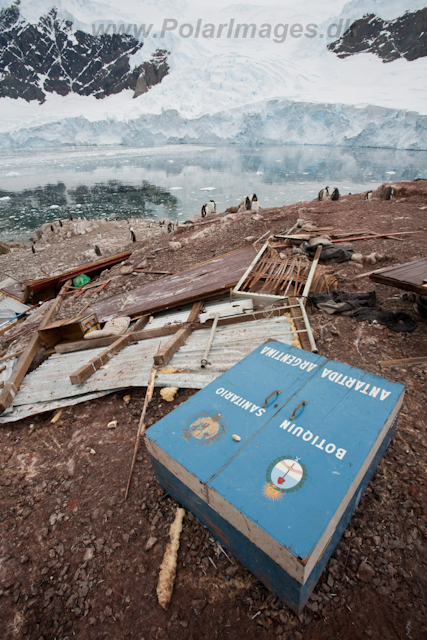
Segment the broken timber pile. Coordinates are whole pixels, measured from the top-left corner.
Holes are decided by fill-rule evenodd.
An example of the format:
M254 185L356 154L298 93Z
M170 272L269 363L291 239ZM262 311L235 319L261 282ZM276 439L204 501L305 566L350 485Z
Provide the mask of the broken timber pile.
M270 246L268 239L234 289L233 294L260 298L281 299L291 296L298 297L302 295L306 296L305 289L310 275L311 267L309 259L304 255L299 254L287 256L282 259L274 248ZM313 281L314 272L310 279L311 292L320 292L325 289L333 287L336 280L335 277L326 275L325 268L320 266L317 271L315 281ZM318 256L315 261L317 267Z
M317 264L316 258L312 264L304 257L305 269L300 258L282 260L266 242L267 252L271 259L261 263L264 270L260 275L267 289L286 280L286 294L289 289L299 294L278 307L253 309L253 304L226 301L209 303L210 299L227 292L247 271L252 258L259 259L252 247L232 252L163 279L161 283L151 283L144 287L99 301L87 313L94 323L100 313L101 320L129 315L137 317L132 329L123 335L112 335L89 340L65 341L56 346L56 353L65 355L60 361L57 356L50 367L50 358L31 377L14 403L14 396L36 352L48 342L40 341L46 330L40 330L22 356L21 363L25 357L26 367L18 366L4 394L11 388L13 395L9 395L2 406L3 412L12 402L18 409L8 413L1 421L18 419L22 415L30 415L76 402L130 386L146 386L145 366L140 366L139 376L132 373L132 360L140 353L146 354L145 358L156 366L165 366L189 340L202 352L192 358L186 381L182 377L174 383L178 386L201 388L213 379L210 358L215 364L215 376L233 364L225 364L223 356L218 363L218 354L229 326L234 351L242 337L243 355L252 347L273 335L313 351L316 349L301 295L310 287ZM192 300L193 304L186 317L179 321L149 328L150 313L155 309L164 310ZM53 326L54 332L57 324L62 332L69 323L81 332L84 320L77 317L72 320L58 321ZM43 327L52 321L66 292L64 287L55 306L45 319ZM66 353L70 354L66 385L62 377L66 371ZM200 320L204 305L211 310ZM83 353L91 349L92 357L86 360ZM230 326L247 323L241 331ZM159 338L170 335L170 339L162 345ZM53 375L56 384L45 384ZM195 330L201 337L190 338ZM104 367L112 358L115 364ZM284 294L275 299L286 301ZM96 375L100 368L109 370ZM256 294L250 292L245 296L250 298ZM34 392L30 380L34 380ZM71 288L70 279L66 285Z
M11 376L5 385L0 397L0 414L11 405L18 389L28 370L36 353L41 349L42 345L39 334L35 332L29 343L20 357L15 367ZM62 288L59 294L47 311L42 323L42 327L50 323L55 316L61 306L64 294L73 281L68 280Z
M26 281L21 284L19 283L4 288L3 290L18 299L25 303L29 301L35 302L48 300L54 297L67 280L72 279L84 273L91 278L99 274L103 271L129 258L132 253L130 250L101 260L80 265L57 275L35 280Z

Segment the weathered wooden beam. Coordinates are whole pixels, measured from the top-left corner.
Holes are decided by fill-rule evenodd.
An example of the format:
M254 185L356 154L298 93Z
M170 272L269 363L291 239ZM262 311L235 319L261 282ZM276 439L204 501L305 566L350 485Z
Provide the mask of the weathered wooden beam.
M56 345L55 350L56 353L68 353L96 348L111 346L117 338L116 336L106 336L106 337L89 340L83 340L70 342L66 342ZM185 325L181 324L174 324L154 329L131 331L130 334L132 343L155 337L162 337L174 334ZM243 315L220 318L218 322L218 326L223 326L242 323L252 321L258 319L265 319L267 313L263 310L248 313ZM193 330L199 330L211 328L213 320L209 320L204 324L193 322ZM277 309L273 308L268 310L268 317L275 317L284 314L281 308Z
M147 314L137 320L135 324L133 326L130 332L131 333L142 330L145 327L149 320L150 316L151 315Z
M422 356L420 357L415 357L403 359L398 359L382 361L379 361L379 365L382 367L401 366L407 366L421 364L427 364L427 356Z
M298 331L297 335L301 345L301 348L308 351L311 351L311 347L309 339L307 333L303 330L305 330L305 326L303 318L301 316L301 311L299 306L297 303L298 301L296 297L289 297L288 299L290 306L290 314L291 316L297 331Z
M87 363L70 375L70 380L72 385L81 384L102 366L123 349L131 343L131 336L127 334L115 339L115 342Z
M117 336L107 336L105 337L97 338L90 340L82 340L59 344L55 348L56 353L67 353L79 351L88 350L95 348L106 347L111 345L117 340ZM148 338L161 337L171 335L177 332L183 325L176 324L152 329L130 332L131 342L135 343Z
M23 354L24 350L23 350L16 352L2 357L0 358L0 362L2 362L6 361L10 359L17 358Z
M0 414L11 405L20 385L26 374L30 366L35 355L42 347L41 341L36 330L15 366L11 376L6 383L0 395ZM54 301L50 306L42 321L41 326L42 327L48 324L53 320L61 305L63 299L63 295L71 284L71 279L65 283L60 292Z
M134 267L134 271L138 273L152 274L165 275L173 275L177 272L166 271L160 270L149 270L141 268L136 267L135 269Z
M154 361L155 365L164 365L168 362L178 349L178 348L184 344L187 338L193 331L193 326L190 324L186 324L179 329L175 334L166 344L154 357Z
M199 300L201 301L194 302L191 310L189 315L186 322L191 323L198 322L199 316L199 314L203 306L203 300Z

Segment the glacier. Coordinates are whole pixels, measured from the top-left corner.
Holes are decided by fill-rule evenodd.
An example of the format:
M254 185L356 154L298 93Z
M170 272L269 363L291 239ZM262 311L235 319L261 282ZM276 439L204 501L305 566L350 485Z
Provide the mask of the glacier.
M0 98L0 149L44 148L68 145L117 145L144 147L168 144L322 145L427 150L427 105L425 97L426 56L410 62L401 58L385 65L376 55L364 53L340 59L326 47L334 38L327 35L328 25L356 20L369 13L390 20L423 7L426 3L418 0L353 0L346 3L341 0L307 1L299 4L286 0L279 5L261 5L254 2L232 5L225 0L218 0L214 6L190 0L123 0L119 6L111 0L39 0L21 0L20 11L26 20L35 22L55 5L60 17L71 21L75 27L92 34L94 25L154 23L154 28L133 60L136 65L149 58L160 44L170 52L168 75L147 93L136 98L127 90L100 100L87 96L49 94L44 104L29 103L22 99ZM232 20L259 25L266 23L315 23L323 38L288 38L283 44L260 38L183 38L174 30L159 39L160 29L165 16L178 22L195 25L198 19L217 25ZM0 0L0 7L10 6L10 0Z
M168 144L200 144L207 145L230 144L255 145L263 144L352 146L357 147L376 147L418 150L427 150L427 117L414 112L367 105L361 107L339 104L308 103L275 99L188 119L176 109L164 110L158 114L147 114L127 120L121 120L108 117L97 120L91 120L81 115L77 117L63 117L54 122L36 123L0 133L0 149L57 147L64 144L83 145L122 145L132 147L147 147Z

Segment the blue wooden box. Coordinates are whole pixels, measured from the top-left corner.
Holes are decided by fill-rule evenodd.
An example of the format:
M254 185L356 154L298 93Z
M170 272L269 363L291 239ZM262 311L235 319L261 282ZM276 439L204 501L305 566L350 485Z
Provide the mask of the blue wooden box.
M296 612L301 612L323 569L336 546L393 435L404 393L404 387L369 373L272 340L258 348L213 382L147 430L145 440L159 483L184 506L195 514L230 551L270 589Z

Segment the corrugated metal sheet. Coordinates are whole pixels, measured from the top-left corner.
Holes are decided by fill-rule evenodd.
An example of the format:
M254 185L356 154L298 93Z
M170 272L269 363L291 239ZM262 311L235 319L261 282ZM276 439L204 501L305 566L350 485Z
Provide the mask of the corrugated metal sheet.
M227 370L250 352L268 339L276 339L291 345L293 341L293 333L286 333L291 331L291 325L286 316L246 322L240 324L223 326L217 328L209 356L209 365L205 371L222 373ZM210 334L210 329L193 331L182 347L178 350L169 363L172 367L201 371L200 365Z
M164 327L168 325L185 323L188 319L188 317L192 308L192 305L186 305L169 311L161 312L157 313L153 316L153 320L146 325L143 329L155 329Z
M182 324L186 322L193 306L190 304L166 311L157 313L153 316L153 320L146 325L145 329L161 328L168 325L177 324ZM211 314L213 316L230 308L230 296L229 296L216 300L205 302L203 306L204 313ZM238 300L234 299L233 303L238 306L244 305L247 306L253 306L252 300ZM227 314L223 314L224 316L233 315L231 313Z
M9 319L13 318L17 315L23 313L29 309L30 307L4 294L0 294L0 324Z
M37 403L33 405L25 405L9 408L0 417L0 424L5 423L13 422L35 415L46 412L52 411L102 397L114 392L117 390L112 389L112 390L97 392L81 396L77 396L73 398L64 398L60 400L46 403Z
M39 402L50 402L66 397L72 397L86 393L90 393L131 386L146 386L153 361L153 357L158 348L161 338L153 338L128 346L108 362L104 369L99 369L83 383L79 385L72 385L69 378L71 374L105 349L101 348L67 354L54 354L49 358L37 369L25 377L13 402L14 406Z
M12 358L14 359L7 360L1 363L0 362L0 367L1 369L4 365L6 367L5 370L0 373L0 382L4 382L4 383L8 380L12 373L14 367L17 361L17 358Z
M69 375L104 349L63 354L54 354L37 369L26 376L14 400L13 407L5 412L0 418L0 422L12 421L24 416L32 415L58 407L85 401L91 397L100 397L86 394L102 393L134 386L139 387L146 386L153 361L153 357L160 343L165 344L165 338L152 338L127 347L109 361L107 368L96 371L90 378L80 385L71 385ZM167 365L182 371L171 374L160 372L156 380L156 386L176 386L182 388L203 388L249 353L268 339L276 339L292 345L293 337L289 320L284 316L219 327L216 332L209 357L209 364L206 369L201 369L200 365L210 333L209 328L193 332ZM54 402L62 402L53 406Z

